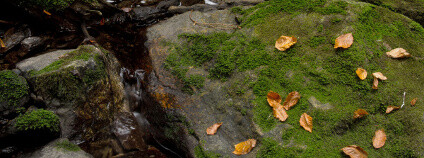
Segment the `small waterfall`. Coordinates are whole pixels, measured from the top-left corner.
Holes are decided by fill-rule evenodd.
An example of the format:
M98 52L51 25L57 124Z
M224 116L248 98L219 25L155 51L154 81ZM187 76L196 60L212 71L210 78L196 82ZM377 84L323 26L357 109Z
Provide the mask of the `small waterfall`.
M141 69L139 69L135 70L132 74L131 70L128 69L124 67L120 69L120 74L121 80L124 84L124 86L126 93L127 99L129 100L130 108L133 110L138 107L142 100L143 91L142 88L142 83L144 79L145 71Z

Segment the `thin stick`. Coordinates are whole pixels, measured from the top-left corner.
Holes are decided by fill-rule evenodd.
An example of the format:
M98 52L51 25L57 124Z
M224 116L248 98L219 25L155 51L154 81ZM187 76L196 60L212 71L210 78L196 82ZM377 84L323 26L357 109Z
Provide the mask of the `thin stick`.
M15 23L7 21L1 20L0 19L0 23L7 24L13 24Z
M403 102L401 106L401 108L404 106L405 102L405 98L406 92L404 92L403 95Z
M237 25L228 24L218 23L201 23L196 21L192 18L192 14L193 10L191 10L189 16L190 20L195 24L193 25L202 25L209 26L215 28L226 29L230 30L231 29L241 29L241 27Z

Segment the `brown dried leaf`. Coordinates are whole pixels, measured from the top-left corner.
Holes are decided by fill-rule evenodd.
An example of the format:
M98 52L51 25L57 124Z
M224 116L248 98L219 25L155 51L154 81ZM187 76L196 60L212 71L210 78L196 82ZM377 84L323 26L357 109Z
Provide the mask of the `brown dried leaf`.
M267 94L267 100L270 106L274 108L278 108L277 107L282 105L280 104L282 100L281 96L278 93L271 91Z
M389 113L393 111L394 110L400 109L400 107L396 106L388 106L386 110L386 113Z
M301 126L306 130L312 133L313 122L312 121L312 117L305 113L304 112L301 116L300 121L299 121Z
M51 13L45 10L43 10L44 13L50 16L53 15Z
M276 107L278 108L273 108L273 113L274 117L278 119L283 122L288 118L288 114L287 114L285 109L280 105L281 106Z
M359 67L356 71L357 76L362 80L364 80L367 76L367 71L364 69L360 68Z
M384 146L386 139L386 135L383 129L378 130L376 131L372 141L373 141L373 144L374 148L380 148Z
M206 131L208 135L213 135L217 132L218 128L222 125L222 121L221 123L216 123L209 127L208 127Z
M345 49L350 47L353 43L354 38L353 37L352 33L347 33L349 34L345 34L338 37L335 41L335 43L334 48L338 48L340 47L345 48Z
M1 48L6 48L6 46L0 37L0 42Z
M410 57L412 56L408 53L407 53L405 49L401 48L398 48L394 49L388 52L386 52L387 56L391 57L392 58L405 58Z
M417 102L418 98L415 98L411 100L411 106L415 106L416 102Z
M378 89L378 79L375 77L374 76L372 88L374 89Z
M284 51L289 48L297 42L297 38L292 36L292 37L281 35L283 36L281 36L276 40L275 47L276 48L281 51Z
M357 109L354 113L354 114L353 118L356 119L361 118L369 114L366 110L362 109Z
M256 142L256 140L254 139L247 139L249 140L240 143L236 145L235 146L235 151L234 149L233 154L239 155L243 155L249 153L254 146L255 148Z
M387 77L385 76L380 72L376 72L372 74L373 76L374 77L381 80L387 80Z
M299 92L295 91L294 91L290 93L289 93L284 103L283 102L283 107L287 110L288 110L293 106L297 104L301 96Z
M361 147L354 145L350 145L341 149L346 155L350 156L350 158L367 158L368 156L367 152L362 149Z

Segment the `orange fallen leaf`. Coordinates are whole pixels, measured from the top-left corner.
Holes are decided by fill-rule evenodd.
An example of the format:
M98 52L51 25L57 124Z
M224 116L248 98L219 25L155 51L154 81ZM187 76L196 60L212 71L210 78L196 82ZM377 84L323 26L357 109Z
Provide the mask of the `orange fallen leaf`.
M43 10L44 13L50 16L51 15L53 15L51 13L45 10Z
M373 79L373 83L372 88L374 89L378 89L378 80L375 76Z
M373 144L374 148L380 148L384 146L386 139L386 135L383 129L378 130L376 131L372 141L373 141Z
M6 46L0 37L0 42L1 48L6 48Z
M301 116L300 121L299 121L301 126L306 130L312 133L312 126L313 128L312 121L312 117L305 113L304 112Z
M386 113L389 113L393 111L394 110L400 109L400 107L396 106L388 106L386 110Z
M105 23L105 19L103 17L100 22L100 24L102 27Z
M275 47L276 48L281 51L284 51L289 48L297 42L297 41L296 37L292 37L286 36L282 35L284 36L281 36L276 40Z
M274 117L278 119L283 122L288 118L288 114L287 114L285 109L281 106L276 107L278 108L273 108L273 113Z
M357 76L362 80L363 80L367 77L367 73L365 69L360 68L359 67L356 71Z
M256 142L256 140L254 139L247 139L249 140L240 143L236 145L235 146L235 151L234 149L233 154L239 155L243 155L249 153L254 146L255 148Z
M282 100L281 96L278 93L271 91L267 94L267 100L270 106L274 108L279 107L277 106L281 106L281 104L280 104Z
M208 135L213 135L217 132L218 128L222 125L222 121L221 123L216 123L209 127L208 127L206 131Z
M369 114L366 110L362 109L357 109L354 113L353 119L354 117L354 119L361 118Z
M334 48L338 48L340 47L345 48L345 49L350 47L353 43L354 38L353 37L352 33L347 33L349 34L345 34L338 37L335 41L335 43Z
M411 106L415 106L416 102L417 102L418 98L415 98L411 100Z
M405 58L410 57L412 56L408 53L407 53L405 49L401 48L397 48L395 49L394 49L388 52L386 52L386 55L392 58Z
M346 155L350 156L350 158L367 158L368 156L367 152L362 149L361 147L354 145L350 145L341 149Z
M376 72L372 74L373 76L374 77L381 80L387 80L387 77L385 76L380 72Z
M294 91L290 93L289 93L284 103L283 102L283 107L287 110L288 110L293 106L297 104L301 96L299 92L295 91Z

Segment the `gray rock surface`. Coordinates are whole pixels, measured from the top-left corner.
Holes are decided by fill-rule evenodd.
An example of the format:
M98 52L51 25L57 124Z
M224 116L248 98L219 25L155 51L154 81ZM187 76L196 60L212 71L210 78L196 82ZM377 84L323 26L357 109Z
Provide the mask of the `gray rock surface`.
M40 55L35 57L29 58L20 62L16 64L16 67L23 72L28 72L31 70L39 71L40 70L49 65L55 61L59 60L59 57L74 50L75 49L72 49L68 50L60 50L54 51Z
M60 138L58 139L57 139L44 146L43 148L36 151L32 153L26 154L20 157L23 158L92 158L94 157L87 153L82 150L75 151L71 151L60 147L56 144L65 141L69 141L65 138Z
M322 103L313 96L312 95L309 99L308 97L308 102L315 108L316 108L324 110L328 110L333 108L333 106L331 104L327 103L324 104Z

